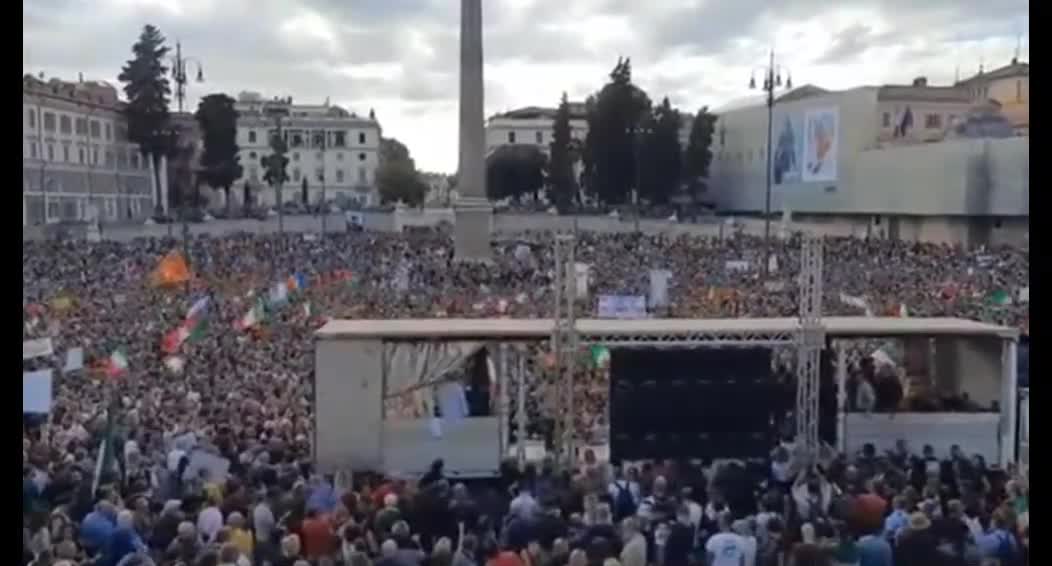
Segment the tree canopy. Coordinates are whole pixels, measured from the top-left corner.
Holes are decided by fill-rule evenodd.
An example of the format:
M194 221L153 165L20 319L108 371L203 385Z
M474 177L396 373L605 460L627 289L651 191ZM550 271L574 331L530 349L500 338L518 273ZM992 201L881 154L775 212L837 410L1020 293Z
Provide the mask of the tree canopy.
M560 212L567 211L577 195L577 182L574 172L574 163L577 157L572 137L572 129L570 121L570 112L567 94L563 92L553 126L553 137L549 147L548 175L549 179L549 199L554 203Z
M586 153L585 163L589 192L603 202L610 204L621 204L626 202L633 186L637 184L638 137L642 121L649 115L651 103L647 94L632 83L631 62L629 58L620 59L610 74L610 81L595 95L589 99L588 132L585 149Z
M243 169L240 163L239 148L237 144L237 124L238 114L234 107L235 99L225 94L209 94L200 101L195 117L201 129L204 146L200 163L201 169L200 174L201 180L213 187L223 189L229 207L231 186L242 175Z
M423 203L427 195L428 187L421 178L407 147L396 139L392 138L381 138L379 153L380 163L376 173L376 184L382 203L402 202L411 206L417 206Z
M711 148L717 116L709 112L708 107L702 107L694 117L684 158L684 179L692 189L692 195L705 190L712 158Z
M641 168L640 177L640 197L657 204L666 204L679 188L682 175L682 152L679 139L681 120L679 112L672 107L667 96L642 123L642 145L639 163Z
M498 148L486 159L486 182L487 196L494 200L506 198L517 199L527 194L533 194L536 199L545 179L544 174L548 159L541 150L531 145L505 145Z

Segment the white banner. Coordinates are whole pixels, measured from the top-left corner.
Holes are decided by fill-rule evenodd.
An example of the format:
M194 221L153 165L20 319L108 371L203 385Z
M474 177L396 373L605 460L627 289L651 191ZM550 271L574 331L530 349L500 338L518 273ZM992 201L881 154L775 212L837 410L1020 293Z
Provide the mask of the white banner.
M23 373L23 413L40 414L50 413L52 402L52 387L53 371L49 369Z
M725 264L725 270L730 272L739 271L748 271L750 268L750 264L748 261L740 260L728 260Z
M651 307L662 307L668 305L668 286L671 275L671 271L663 269L654 269L649 271L650 287L649 299Z
M647 318L646 303L646 299L642 296L633 296L601 295L598 299L598 318L634 319Z
M23 341L23 361L40 357L51 356L53 353L53 343L50 337Z
M591 265L584 263L575 263L574 267L575 285L576 296L578 299L587 298L589 294L590 280L590 273Z
M84 352L82 347L76 347L66 351L65 363L62 371L66 373L82 370L84 366Z
M1029 286L1025 286L1027 287L1020 288L1018 292L1018 300L1020 303L1027 304L1029 303Z

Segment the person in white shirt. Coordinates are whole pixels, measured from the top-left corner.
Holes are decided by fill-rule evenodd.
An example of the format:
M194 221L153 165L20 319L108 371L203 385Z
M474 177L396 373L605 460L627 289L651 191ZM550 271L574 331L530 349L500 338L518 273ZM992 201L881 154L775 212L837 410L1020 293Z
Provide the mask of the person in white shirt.
M212 499L210 499L207 507L201 510L198 516L197 523L197 530L203 542L207 544L214 542L216 535L223 527L223 517L217 503Z
M711 566L746 566L746 543L740 535L731 532L731 517L728 511L719 515L718 521L719 529L718 533L709 538L706 544L707 563Z
M744 555L744 566L755 566L756 562L758 547L758 543L757 538L753 536L752 528L749 522L745 520L734 521L731 529L742 538Z

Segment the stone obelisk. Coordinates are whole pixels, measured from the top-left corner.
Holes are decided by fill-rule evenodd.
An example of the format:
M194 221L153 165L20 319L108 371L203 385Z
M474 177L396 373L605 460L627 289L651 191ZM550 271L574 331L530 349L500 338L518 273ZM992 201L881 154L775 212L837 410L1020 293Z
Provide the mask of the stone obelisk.
M459 122L459 175L457 187L458 197L454 204L455 216L455 258L460 261L475 262L489 262L492 258L490 239L492 224L492 207L486 196L485 183L485 153L482 0L461 0Z

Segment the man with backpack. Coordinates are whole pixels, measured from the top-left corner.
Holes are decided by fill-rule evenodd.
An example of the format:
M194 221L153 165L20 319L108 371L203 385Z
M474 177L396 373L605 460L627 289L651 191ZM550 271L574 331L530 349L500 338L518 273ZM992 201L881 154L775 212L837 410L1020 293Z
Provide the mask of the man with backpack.
M608 487L608 493L610 497L614 520L619 522L636 514L640 499L640 487L638 483L631 479L633 469L629 468L627 473L619 466L614 466L614 478Z
M1001 566L1018 566L1022 564L1022 550L1018 539L1013 531L1014 526L1007 511L1001 509L993 513L991 520L991 530L986 533L978 533L974 535L975 541L983 557L998 560Z

